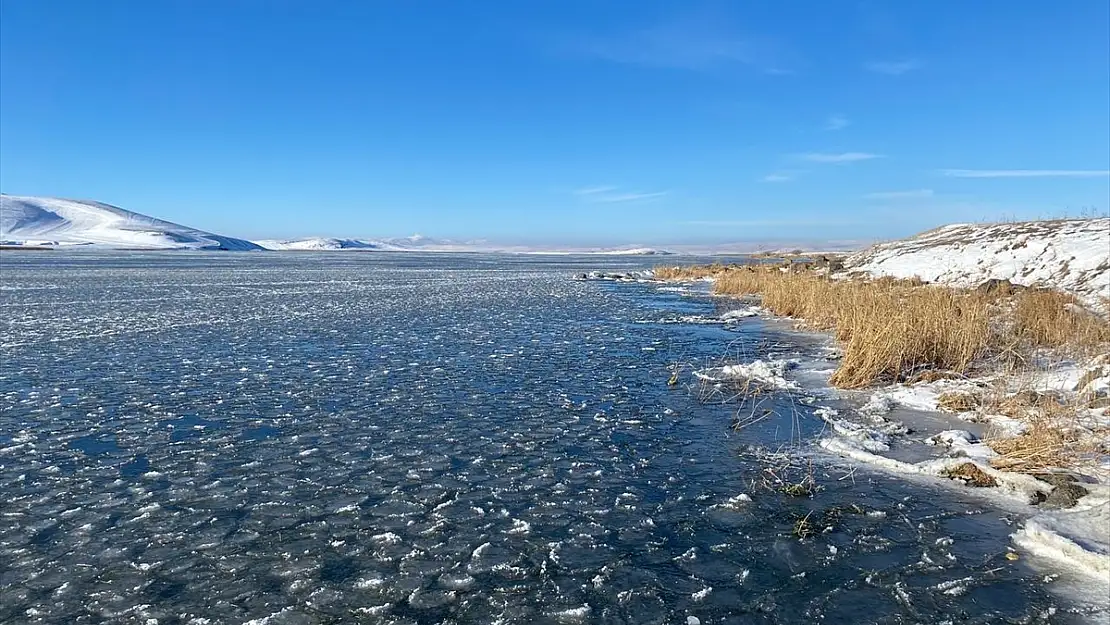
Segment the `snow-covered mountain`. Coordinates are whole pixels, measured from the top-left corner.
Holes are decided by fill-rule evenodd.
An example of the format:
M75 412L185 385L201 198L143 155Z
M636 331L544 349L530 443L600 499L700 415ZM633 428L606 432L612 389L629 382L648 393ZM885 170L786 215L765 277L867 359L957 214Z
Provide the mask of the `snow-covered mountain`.
M223 236L180 225L99 202L42 197L0 195L0 244L30 246L90 245L118 249L195 249L256 250L260 247L249 241Z
M1004 279L1020 285L1051 287L1070 292L1091 304L1098 304L1101 298L1110 298L1110 218L1093 218L989 224L954 224L935 229L906 239L881 243L848 257L845 262L846 269L876 276L885 275L902 278L918 277L928 282L964 287L974 287L990 279Z

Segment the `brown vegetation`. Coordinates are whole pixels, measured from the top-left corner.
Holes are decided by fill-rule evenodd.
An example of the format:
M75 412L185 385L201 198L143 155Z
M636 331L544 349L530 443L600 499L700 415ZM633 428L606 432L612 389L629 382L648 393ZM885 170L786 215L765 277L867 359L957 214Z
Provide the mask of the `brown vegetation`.
M943 410L951 412L968 412L977 409L980 405L979 398L969 392L948 392L942 393L938 396L937 401L938 407Z
M1058 291L1035 289L1019 292L1015 297L1013 316L1015 336L1027 342L1030 346L1055 348L1066 347L1089 352L1089 348L1103 346L1110 341L1110 325L1101 317L1085 309L1075 297Z
M661 280L694 280L714 276L724 271L728 268L726 265L717 263L710 265L670 266L658 266L654 268L653 273L655 278Z
M967 462L944 471L943 475L952 479L958 479L970 486L981 487L990 487L997 486L997 481L973 463Z
M1030 472L1077 463L1084 455L1106 452L1077 425L1082 408L1110 406L1110 397L1083 392L1089 382L1110 372L1109 355L1079 381L1077 396L1028 390L1015 393L1008 383L1030 372L1033 363L1046 354L1076 359L1107 351L1110 341L1110 321L1084 308L1075 297L1058 291L1017 286L1005 281L991 281L971 290L922 284L920 280L849 278L833 279L827 269L803 263L779 265L733 266L711 265L657 273L657 277L689 279L713 275L717 294L760 296L762 305L776 315L798 318L811 328L831 332L844 352L830 383L845 389L894 382L928 382L1002 370L1012 374L999 379L998 386L980 393L946 392L937 397L939 408L955 412L981 411L985 414L1000 414L1025 421L1028 431L1018 436L990 436L986 441L999 455L991 464L1002 470ZM969 462L948 471L948 476L978 486L994 485L996 481Z
M1000 455L990 463L997 468L1012 471L1032 472L1072 464L1076 457L1084 450L1078 437L1069 429L1061 426L1061 422L1045 417L1034 418L1027 432L1015 437L995 437L987 440L988 445Z
M991 359L1022 360L1019 354L1038 347L1066 348L1076 353L1092 353L1110 343L1110 322L1082 308L1072 295L1037 289L961 289L927 285L916 279L834 279L818 271L792 269L797 263L788 266L763 265L713 265L656 269L656 276L662 279L690 279L715 276L714 292L731 295L760 295L763 306L777 315L798 318L814 329L831 331L843 348L843 358L830 383L840 388L857 388L879 383L919 379L929 371L948 378L962 376Z

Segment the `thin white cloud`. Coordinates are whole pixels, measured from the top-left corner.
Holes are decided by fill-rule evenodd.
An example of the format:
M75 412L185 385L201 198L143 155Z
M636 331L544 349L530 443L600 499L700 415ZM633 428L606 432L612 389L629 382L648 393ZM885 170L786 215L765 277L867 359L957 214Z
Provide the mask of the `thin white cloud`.
M571 192L583 201L591 203L616 203L649 200L667 195L668 191L650 192L618 192L620 187L603 185L579 188Z
M1110 170L981 170L959 169L946 169L940 172L947 177L969 178L1025 178L1048 177L1070 177L1074 178L1091 177L1110 177Z
M931 197L935 194L932 189L917 189L915 190L876 192L863 195L867 199L887 200L896 199L903 199L926 198Z
M573 193L580 196L587 196L600 194L614 191L618 188L614 186L593 186L589 187L585 187L574 190Z
M921 63L915 60L902 60L900 61L878 61L866 63L864 67L869 71L882 74L894 76L898 76L921 67Z
M846 163L876 159L885 157L883 155L860 152L846 152L842 153L812 153L800 155L804 160L821 163Z
M605 203L610 203L627 202L657 198L665 196L669 192L664 191L660 192L638 193L628 193L608 195L599 196L595 201Z
M773 173L764 176L759 180L762 182L766 182L771 183L791 181L794 177L791 175L779 173Z
M848 126L851 122L844 115L834 114L828 117L825 124L824 129L830 131L835 131L840 130Z
M654 67L703 71L724 66L747 65L769 74L790 74L790 51L779 42L769 37L736 32L714 16L691 16L636 31L589 37L578 37L567 44L570 52L610 62Z

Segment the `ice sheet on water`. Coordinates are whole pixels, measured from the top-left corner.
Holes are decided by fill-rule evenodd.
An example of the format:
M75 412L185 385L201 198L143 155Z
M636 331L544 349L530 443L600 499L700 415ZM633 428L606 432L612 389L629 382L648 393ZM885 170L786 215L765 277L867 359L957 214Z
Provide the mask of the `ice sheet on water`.
M0 584L0 621L39 623L89 621L341 622L354 614L383 621L534 622L545 618L631 620L648 613L679 623L694 612L707 622L737 609L772 609L782 621L833 612L844 597L895 609L888 579L872 587L855 581L856 571L877 566L913 578L922 549L950 531L930 520L951 511L895 482L878 480L856 491L850 481L836 481L819 501L741 495L765 466L742 457L728 429L729 410L665 385L670 366L678 357L703 362L720 355L720 346L682 325L633 323L658 312L649 283L611 284L567 279L587 267L531 259L375 257L55 256L4 262L0 386L0 559L7 567ZM902 525L859 514L812 542L792 538L793 514L859 500L912 521ZM914 601L932 585L980 570L980 561L958 561L905 590ZM995 609L1000 617L1030 614L1050 601L1032 589L1021 600ZM690 314L716 316L714 302L664 293ZM989 584L942 607L964 610L991 590ZM982 517L960 536L998 532L999 521ZM792 579L805 572L806 594ZM105 450L84 444L113 441ZM638 270L625 264L610 273Z

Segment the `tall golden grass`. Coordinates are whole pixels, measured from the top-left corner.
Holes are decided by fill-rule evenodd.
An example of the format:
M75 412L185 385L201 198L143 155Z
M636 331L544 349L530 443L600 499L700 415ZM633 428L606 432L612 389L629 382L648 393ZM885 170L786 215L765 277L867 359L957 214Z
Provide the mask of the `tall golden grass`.
M1022 347L1057 347L1090 351L1110 343L1110 323L1084 310L1073 297L1052 291L1024 290L1015 295L1012 302L972 290L925 285L918 280L836 280L816 273L769 266L711 266L680 267L666 273L656 269L656 276L665 279L688 279L715 275L715 292L723 295L760 295L763 306L778 315L799 318L815 329L831 331L843 349L843 357L830 382L840 388L857 388L883 382L901 381L924 370L941 370L963 375L992 355Z
M776 314L802 319L814 328L832 331L844 348L840 366L831 379L833 385L843 388L856 388L882 381L899 381L907 374L927 368L965 372L986 350L990 340L989 314L985 300L972 294L941 288L918 288L896 280L858 281L834 280L810 273L785 272L779 269L745 268L726 272L718 276L714 291L724 294L760 294L763 305Z
M1063 292L1037 289L1020 291L1015 298L1013 316L1014 334L1032 347L1071 348L1083 351L1091 347L1098 347L1110 342L1110 325L1102 318L1084 308L1076 298Z

